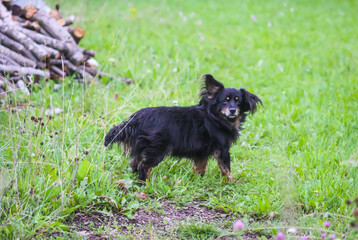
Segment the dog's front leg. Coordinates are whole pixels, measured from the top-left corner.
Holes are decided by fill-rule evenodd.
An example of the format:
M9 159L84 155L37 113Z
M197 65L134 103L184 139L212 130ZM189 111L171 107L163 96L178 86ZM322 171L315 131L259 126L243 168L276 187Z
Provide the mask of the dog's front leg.
M235 182L236 180L232 177L231 173L230 160L230 155L229 151L225 150L221 151L218 151L214 153L214 157L217 161L220 169L223 175L227 177L230 182Z
M207 166L208 159L206 157L205 159L195 160L194 161L194 165L195 165L193 169L195 174L201 174L199 175L203 176L205 175L205 171Z

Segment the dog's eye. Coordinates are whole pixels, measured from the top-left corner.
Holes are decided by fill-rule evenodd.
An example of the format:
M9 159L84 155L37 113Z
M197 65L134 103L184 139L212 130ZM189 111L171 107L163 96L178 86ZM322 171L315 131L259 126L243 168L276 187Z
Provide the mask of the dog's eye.
M226 97L225 100L225 101L229 101L230 99L230 97Z
M235 101L238 101L239 99L240 98L236 96L235 99Z

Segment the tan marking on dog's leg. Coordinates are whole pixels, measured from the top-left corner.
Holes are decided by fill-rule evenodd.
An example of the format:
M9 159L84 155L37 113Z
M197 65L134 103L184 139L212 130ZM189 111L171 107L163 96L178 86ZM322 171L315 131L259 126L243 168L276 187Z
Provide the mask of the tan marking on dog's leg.
M236 180L231 174L230 170L229 170L221 160L219 156L220 156L220 152L215 152L213 155L214 157L217 161L222 174L223 175L227 177L230 182L235 182Z
M131 165L132 169L137 166L137 162L135 158L133 158L135 157L131 158L130 163L130 167Z
M151 174L152 170L152 168L149 168L147 172L147 179L149 179L149 175Z
M195 165L193 169L195 174L201 174L199 175L203 176L205 175L205 171L207 166L207 160L201 160L203 161L199 161L194 163Z
M226 176L230 182L235 182L236 180L232 177L231 173L227 168L222 162L218 161L218 164L221 171L222 175Z

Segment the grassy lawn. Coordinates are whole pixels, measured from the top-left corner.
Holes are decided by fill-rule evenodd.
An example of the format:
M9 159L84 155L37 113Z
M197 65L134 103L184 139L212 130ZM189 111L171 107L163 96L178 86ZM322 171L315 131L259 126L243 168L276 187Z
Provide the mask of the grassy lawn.
M103 70L112 74L133 78L135 83L127 86L120 81L101 80L103 84L89 84L85 86L67 79L58 91L53 91L53 82L33 86L31 96L9 95L2 102L0 116L0 239L57 238L81 238L69 224L75 212L89 211L105 213L118 212L132 219L136 210L144 208L160 211L160 200L170 201L178 207L187 206L198 200L209 209L217 209L245 222L245 229L237 234L257 233L263 240L291 227L297 228L297 234L288 234L289 239L299 239L303 234L314 240L324 231L328 235L334 233L340 238L355 239L357 233L350 227L354 206L345 204L347 199L354 200L358 195L358 60L357 2L353 1L182 1L60 1L61 9L65 16L73 14L81 17L76 23L87 31L80 45L97 51L96 59L103 65ZM207 173L204 177L194 175L190 161L167 158L158 167L154 168L146 187L136 184L137 175L131 173L129 161L120 148L104 149L103 142L105 134L110 128L141 108L150 106L197 105L200 86L199 78L204 73L211 73L227 87L244 88L260 97L264 104L254 116L250 116L239 140L231 149L233 175L241 184L227 182L214 161L210 161ZM121 236L126 239L140 234L145 238L209 239L232 233L232 219L222 223L182 222L174 226L164 237L153 228L146 226ZM51 119L46 117L45 109L56 107L65 110ZM44 126L31 120L31 116L43 118ZM9 111L4 108L9 105L22 111ZM330 228L323 227L323 221L330 221ZM98 235L106 233L104 229Z

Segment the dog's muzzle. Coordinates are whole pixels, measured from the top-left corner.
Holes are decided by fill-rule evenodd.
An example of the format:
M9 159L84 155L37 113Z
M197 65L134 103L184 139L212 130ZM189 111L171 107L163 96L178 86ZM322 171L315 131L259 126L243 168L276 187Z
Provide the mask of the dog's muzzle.
M230 119L233 119L237 117L238 115L239 110L236 108L226 108L224 112L223 112L226 117Z

